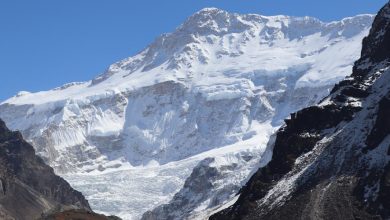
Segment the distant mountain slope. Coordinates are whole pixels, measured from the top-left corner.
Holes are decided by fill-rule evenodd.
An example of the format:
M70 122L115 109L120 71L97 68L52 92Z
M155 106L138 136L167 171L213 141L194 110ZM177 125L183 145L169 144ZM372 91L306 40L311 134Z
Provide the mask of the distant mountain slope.
M41 158L37 157L32 146L23 140L22 135L18 132L12 132L7 129L3 121L0 120L0 219L6 219L27 220L36 219L46 212L50 212L63 209L79 208L90 210L88 202L80 192L76 191L64 180L54 174L53 169L46 165Z
M330 95L319 104L302 110L291 115L291 119L286 120L286 124L277 132L272 159L268 165L260 169L253 175L248 183L243 187L238 201L231 207L214 215L210 219L328 219L390 219L390 211L390 93L390 4L388 3L380 11L374 21L369 36L364 39L361 57L355 64L351 76L336 85Z
M207 176L196 176L199 170L216 171L215 179L210 180L210 187L195 191L201 195L192 201L194 205L184 206L176 216L190 218L196 212L200 213L223 204L234 196L250 174L258 168L259 157L265 164L272 149L265 147L270 136L290 113L318 102L327 95L334 84L345 77L352 69L353 62L358 58L362 41L372 23L373 15L360 15L338 21L326 23L310 17L266 16L252 14L242 15L228 12L214 8L206 8L192 15L172 33L163 35L138 54L111 65L103 74L88 82L71 83L52 90L35 93L22 92L0 104L0 116L12 130L20 130L25 138L36 148L37 154L41 157L76 188L85 194L93 208L104 213L117 214L126 219L138 219L145 212L165 203L182 203L196 188L191 188L191 181L198 181ZM185 198L181 201L171 200L176 198Z

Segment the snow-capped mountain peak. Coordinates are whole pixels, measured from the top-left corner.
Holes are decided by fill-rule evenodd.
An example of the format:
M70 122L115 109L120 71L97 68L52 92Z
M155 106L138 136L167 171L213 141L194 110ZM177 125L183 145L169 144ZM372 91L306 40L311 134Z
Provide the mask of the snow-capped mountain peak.
M242 15L212 8L202 10L194 14L173 32L159 37L140 53L111 65L105 73L88 82L68 84L52 90L35 93L23 93L0 104L0 116L12 130L20 130L25 138L35 146L38 154L86 195L94 208L107 213L118 213L122 216L139 217L143 212L169 200L178 191L197 163L208 157L218 158L209 163L204 163L198 170L211 170L204 166L212 165L222 175L216 175L210 190L218 191L224 188L222 183L227 182L233 185L228 192L220 192L220 197L214 198L215 206L231 198L250 172L257 166L257 159L269 153L266 144L271 133L282 124L289 113L317 102L328 93L333 84L342 79L352 70L353 63L359 56L362 39L368 32L373 16L363 15L334 22L326 23L310 17L266 16L252 14ZM199 202L208 203L208 193L188 208L196 208ZM118 184L108 185L104 181L109 177L117 180ZM104 194L119 190L123 198L117 198L115 193ZM96 186L101 192L95 192L91 184ZM128 197L145 199L128 201ZM229 178L229 181L222 181L218 178ZM240 166L228 166L233 162ZM106 200L100 201L103 193ZM144 193L137 196L131 193Z
M103 81L118 72L122 72L122 78L136 72L147 72L158 67L158 71L169 71L169 75L179 72L199 72L206 67L224 62L231 63L229 59L239 57L243 59L252 59L248 55L252 57L265 50L284 49L287 42L291 42L290 46L295 45L301 49L300 54L284 54L291 57L298 56L301 60L308 56L312 56L343 39L355 38L360 33L362 28L368 28L373 18L373 15L361 15L341 20L336 22L324 23L315 18L308 17L270 16L263 16L254 14L242 15L228 12L215 8L206 8L194 14L172 33L163 35L158 38L144 50L136 56L125 59L112 65L105 73L94 80L93 84ZM325 46L318 48L313 44L305 46L303 44L312 43L307 39L316 35L329 42ZM273 63L279 61L277 58L266 63ZM189 78L180 74L179 78ZM287 60L283 55L280 60ZM253 71L251 68L245 71ZM264 64L260 61L259 66Z
M193 15L188 18L177 30L177 32L184 33L189 33L197 35L208 35L212 34L217 35L222 35L227 33L238 32L242 32L252 27L249 21L244 20L240 15L226 12L226 11L215 8L206 8L197 12Z

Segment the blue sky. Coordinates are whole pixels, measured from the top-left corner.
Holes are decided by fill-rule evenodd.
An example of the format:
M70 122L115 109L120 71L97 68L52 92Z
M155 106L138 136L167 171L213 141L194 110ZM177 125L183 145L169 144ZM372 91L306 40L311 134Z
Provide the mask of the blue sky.
M297 16L313 16L325 21L337 20L341 18L363 13L376 13L387 1L381 0L251 0L105 0L0 0L0 100L4 100L21 90L38 91L50 89L69 82L89 80L105 70L108 65L123 58L133 55L149 44L160 34L172 31L188 17L195 12L205 7L217 7L233 12L269 15L282 14Z

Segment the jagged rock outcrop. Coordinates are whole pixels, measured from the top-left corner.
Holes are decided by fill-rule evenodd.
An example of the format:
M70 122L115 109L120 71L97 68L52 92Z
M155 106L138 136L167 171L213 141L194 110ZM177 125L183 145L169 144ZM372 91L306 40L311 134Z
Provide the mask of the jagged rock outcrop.
M390 213L390 122L389 117L390 107L390 8L389 2L380 11L375 19L369 36L364 39L361 57L354 66L352 75L335 86L330 95L317 105L302 110L291 115L291 119L286 120L286 124L277 132L272 159L268 165L259 169L242 189L240 197L234 205L210 217L211 220L222 219L336 219L390 219Z
M63 210L76 208L91 211L88 202L81 193L75 190L63 179L55 175L53 169L44 163L42 159L36 156L33 147L24 140L19 132L12 132L5 126L4 122L0 120L0 219L30 220L39 218L43 214L47 212L54 212Z

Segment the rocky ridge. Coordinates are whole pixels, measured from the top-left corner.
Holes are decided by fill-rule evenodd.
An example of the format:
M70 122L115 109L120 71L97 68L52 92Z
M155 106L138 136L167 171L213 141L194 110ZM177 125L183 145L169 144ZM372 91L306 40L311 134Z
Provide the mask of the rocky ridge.
M65 180L60 177L55 175L53 169L46 165L41 158L35 155L35 152L32 146L22 139L22 135L18 132L12 132L6 127L4 122L0 120L0 219L6 219L29 220L36 219L45 213L77 208L91 211L88 202L81 193L73 189Z

